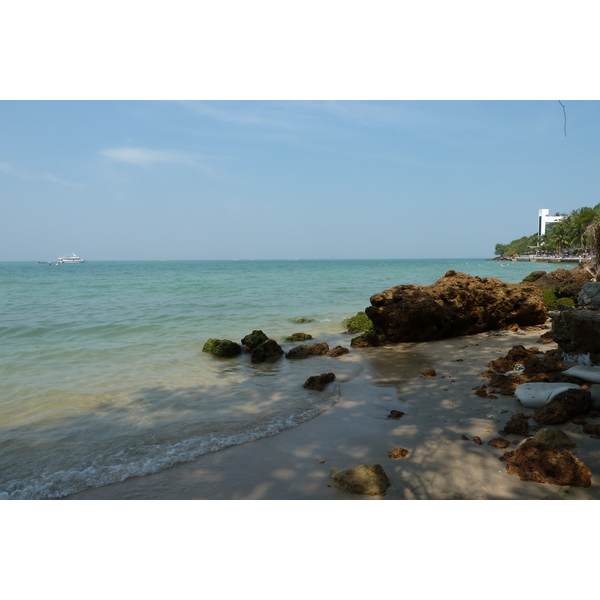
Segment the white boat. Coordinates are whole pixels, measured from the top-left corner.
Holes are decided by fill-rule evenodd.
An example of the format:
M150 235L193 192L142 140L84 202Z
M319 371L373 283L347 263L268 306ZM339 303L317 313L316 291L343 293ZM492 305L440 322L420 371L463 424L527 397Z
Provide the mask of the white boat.
M59 265L59 264L72 263L82 263L86 261L73 253L69 256L59 257L56 264Z

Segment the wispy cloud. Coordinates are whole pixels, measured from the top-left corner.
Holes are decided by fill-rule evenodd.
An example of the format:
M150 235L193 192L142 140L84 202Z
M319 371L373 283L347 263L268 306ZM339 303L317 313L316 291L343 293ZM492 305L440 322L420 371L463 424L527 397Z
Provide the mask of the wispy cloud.
M0 172L25 180L43 180L60 185L77 188L81 187L81 184L62 179L50 173L34 173L13 167L12 165L6 162L2 162L0 165Z
M101 151L102 155L112 160L145 167L157 163L169 163L180 164L200 168L209 173L213 172L206 163L207 157L200 154L183 152L175 150L156 150L140 147L117 147L115 148L109 148Z

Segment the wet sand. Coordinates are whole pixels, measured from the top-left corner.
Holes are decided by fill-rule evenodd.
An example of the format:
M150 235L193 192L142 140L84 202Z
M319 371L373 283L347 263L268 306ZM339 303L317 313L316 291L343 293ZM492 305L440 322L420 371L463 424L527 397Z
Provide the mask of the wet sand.
M440 341L361 350L368 359L368 367L355 379L329 385L340 385L340 400L323 414L308 422L274 436L206 455L193 462L178 465L159 473L81 492L67 499L258 500L343 500L552 499L600 499L600 441L583 434L580 426L569 424L560 426L578 445L573 451L593 472L592 487L582 488L526 482L506 473L505 464L498 459L503 453L514 448L496 449L488 445L515 412L533 413L512 397L498 395L498 399L480 398L472 389L488 381L482 377L488 362L505 355L514 345L535 346L544 352L557 346L537 342L543 330L523 332L494 332ZM333 486L329 472L332 467L342 468L375 463L382 465L392 484L385 495L373 497L349 494ZM405 448L410 452L405 458L391 458L387 453L397 447ZM421 374L427 367L436 370L436 376L422 378ZM406 413L399 419L388 419L391 409ZM507 435L509 441L521 441L521 436ZM318 357L314 357L315 363L315 373L319 372ZM479 445L472 440L476 435L484 442Z

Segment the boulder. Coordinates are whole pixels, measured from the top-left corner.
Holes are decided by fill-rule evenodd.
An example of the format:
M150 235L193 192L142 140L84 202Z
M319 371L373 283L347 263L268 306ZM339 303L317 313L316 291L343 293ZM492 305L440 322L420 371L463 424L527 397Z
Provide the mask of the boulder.
M598 311L600 308L600 282L588 282L582 287L577 300L577 306L581 308Z
M553 338L563 352L571 354L590 354L591 360L597 364L600 360L600 312L589 310L571 310L565 309L556 314L552 321L552 330Z
M302 359L311 356L319 355L323 355L329 352L329 347L326 342L313 344L312 346L302 345L293 348L287 352L286 357L289 359Z
M304 388L310 389L318 391L322 391L328 384L335 380L335 373L324 373L316 376L312 376L307 379L303 385Z
M558 424L565 423L573 418L584 414L590 410L592 402L590 391L583 389L571 389L558 394L554 397L545 405L534 410L533 417L535 420L543 424Z
M336 346L331 350L326 353L328 356L336 358L344 355L350 352L351 351L347 348L340 346Z
M331 469L330 475L334 484L341 489L355 494L376 495L384 494L387 489L391 484L383 468L378 463L371 466L361 465L346 470Z
M567 485L581 487L590 487L592 472L573 452L564 448L554 449L535 438L528 438L518 448L503 455L500 460L506 462L506 468L509 475L515 475L524 481L531 481L556 485Z
M276 361L284 355L284 352L280 345L275 341L271 339L267 339L252 350L251 355L251 362L255 364L265 362L271 363Z
M211 338L203 345L202 351L213 354L219 357L226 358L234 357L240 354L242 350L240 345L230 340L224 340Z
M255 330L250 334L246 335L241 341L242 346L243 346L250 351L254 350L258 346L269 339L267 335L263 331L259 330Z
M576 443L563 431L557 428L543 428L536 432L534 437L551 448L555 449L562 448L572 448L576 447Z
M285 341L293 342L297 342L309 340L313 339L311 335L306 333L300 332L296 332L298 333L293 333L285 338Z
M400 285L370 297L371 305L364 310L376 329L381 330L388 342L420 342L480 333L485 331L505 328L514 323L520 326L540 325L546 321L546 308L541 291L536 285L530 283L508 284L495 279L475 277L449 270L443 277L430 286Z

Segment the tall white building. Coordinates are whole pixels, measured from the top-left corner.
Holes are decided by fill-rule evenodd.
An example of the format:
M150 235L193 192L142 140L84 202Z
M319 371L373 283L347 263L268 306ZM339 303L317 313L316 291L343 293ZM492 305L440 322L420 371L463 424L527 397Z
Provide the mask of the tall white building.
M549 209L540 209L538 215L538 235L543 236L546 230L546 223L554 223L562 220L565 216L549 216Z

